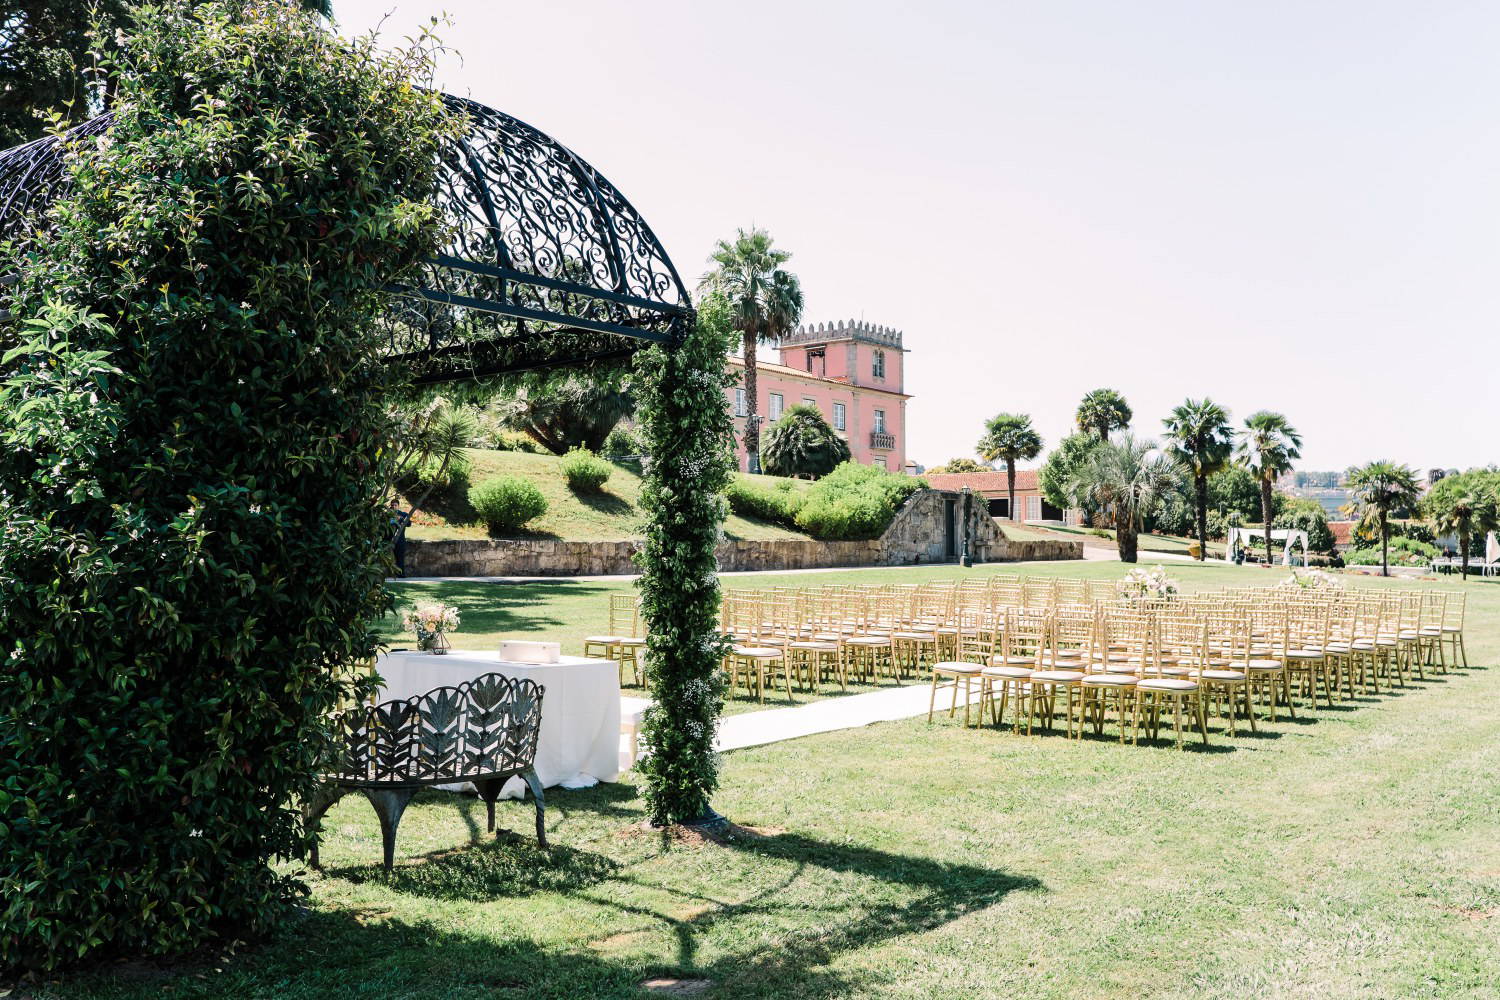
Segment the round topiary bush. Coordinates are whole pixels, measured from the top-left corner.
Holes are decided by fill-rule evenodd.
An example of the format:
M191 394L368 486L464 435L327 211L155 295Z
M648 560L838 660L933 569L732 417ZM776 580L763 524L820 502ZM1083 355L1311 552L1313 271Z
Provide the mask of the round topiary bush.
M613 472L613 465L585 449L576 448L569 451L564 457L561 464L562 471L569 488L575 492L590 493L599 493Z
M267 933L291 912L304 887L272 862L304 856L312 838L301 809L328 754L328 715L366 689L347 678L379 646L375 625L388 606L389 520L379 501L396 374L375 360L382 344L373 320L388 301L380 290L436 248L436 143L453 129L438 95L410 84L426 63L422 51L384 54L369 40L344 40L281 0L138 7L108 68L116 115L107 133L70 147L63 167L68 186L24 256L0 246L0 273L20 275L0 337L0 830L0 967L47 969L104 955L154 956Z
M548 508L547 500L538 488L530 482L517 476L500 476L486 479L469 490L469 502L492 533L507 533L517 531L528 522L544 514Z

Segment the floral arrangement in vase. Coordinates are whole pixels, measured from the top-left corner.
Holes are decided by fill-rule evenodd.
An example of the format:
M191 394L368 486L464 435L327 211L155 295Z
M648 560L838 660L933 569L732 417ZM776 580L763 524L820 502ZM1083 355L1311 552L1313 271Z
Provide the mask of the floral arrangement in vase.
M1299 571L1294 569L1291 575L1279 583L1279 588L1314 590L1344 590L1344 582L1337 577L1323 570L1317 569Z
M419 601L405 611L403 617L404 627L416 636L419 650L439 655L444 654L450 646L444 634L457 630L460 623L459 610L455 607L438 602Z
M1116 592L1119 597L1130 599L1165 599L1177 596L1179 589L1177 582L1167 576L1163 567L1159 565L1152 569L1136 568L1129 571L1124 578L1116 583Z

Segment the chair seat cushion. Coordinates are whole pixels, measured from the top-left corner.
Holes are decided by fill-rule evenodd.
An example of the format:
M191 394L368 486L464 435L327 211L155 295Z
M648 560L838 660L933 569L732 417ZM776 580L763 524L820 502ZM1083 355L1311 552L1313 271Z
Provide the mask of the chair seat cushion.
M915 631L901 631L892 633L892 638L907 641L935 641L936 637L935 633L931 632Z
M1188 680L1176 678L1161 678L1153 677L1138 681L1137 688L1141 690L1184 692L1182 693L1196 691L1199 685L1195 682Z
M982 668L980 664L961 662L943 662L934 664L931 668L935 674L955 676L978 676Z
M884 647L892 645L890 637L880 636L860 635L848 637L845 641L847 645L853 645L871 647Z
M1309 660L1323 659L1326 655L1323 650L1300 649L1288 650L1286 654L1290 659Z
M1271 659L1252 659L1247 662L1247 665L1250 670L1271 671L1281 670L1284 667L1282 661Z
M1244 682L1247 678L1247 674L1238 671L1221 669L1209 669L1200 672L1199 677L1206 681L1215 682Z
M1034 673L1033 668L1013 665L993 665L983 668L981 672L985 676L1007 679L1024 679L1029 677Z
M788 644L787 648L796 650L809 651L821 651L836 652L838 648L836 643L831 642L811 641L795 641Z
M1032 673L1029 678L1034 684L1041 683L1052 683L1057 684L1078 682L1083 680L1086 675L1079 671L1059 670L1039 670Z
M741 657L760 659L780 658L783 654L780 649L764 647L737 646L733 647L733 655Z
M1081 683L1085 686L1098 687L1127 687L1136 685L1137 680L1133 675L1117 674L1092 674L1085 676Z
M624 642L624 637L618 636L589 636L583 641L588 644L603 644L616 645Z

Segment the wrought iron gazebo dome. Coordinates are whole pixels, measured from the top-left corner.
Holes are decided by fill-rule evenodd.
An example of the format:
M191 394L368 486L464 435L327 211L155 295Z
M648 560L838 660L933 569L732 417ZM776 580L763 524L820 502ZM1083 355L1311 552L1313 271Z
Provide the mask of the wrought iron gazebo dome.
M587 162L542 132L510 116L467 99L444 94L445 104L468 122L460 137L440 148L439 198L448 224L446 245L405 283L388 289L398 293L382 322L387 339L386 361L408 366L416 384L452 381L521 370L622 360L651 343L679 344L692 318L691 300L676 270L654 233L624 196ZM0 238L23 238L66 187L62 144L50 136L0 153ZM67 132L68 141L106 133L112 118L104 114Z

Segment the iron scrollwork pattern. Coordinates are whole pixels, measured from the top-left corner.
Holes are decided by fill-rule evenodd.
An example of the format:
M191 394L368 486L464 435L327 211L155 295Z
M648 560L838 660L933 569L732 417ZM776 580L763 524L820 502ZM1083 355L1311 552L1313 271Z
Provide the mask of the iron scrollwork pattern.
M624 196L588 163L542 132L514 118L467 99L444 95L445 104L466 123L459 137L440 149L439 199L446 224L446 246L403 281L386 287L394 293L381 323L387 362L406 366L415 384L448 382L513 371L624 360L650 343L680 344L692 320L691 299L657 237ZM72 128L62 142L50 136L0 153L0 238L25 240L29 229L46 224L46 209L66 188L63 145L104 136L113 120L107 114Z

